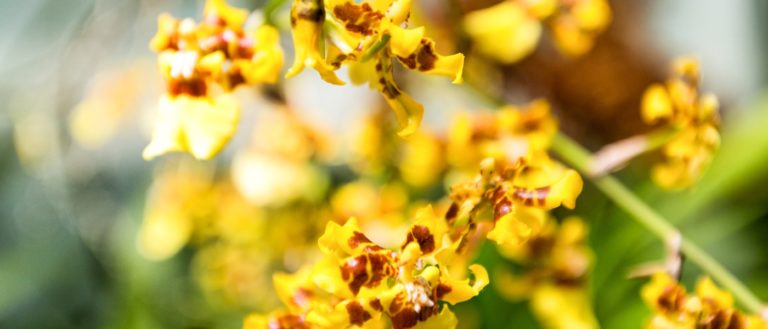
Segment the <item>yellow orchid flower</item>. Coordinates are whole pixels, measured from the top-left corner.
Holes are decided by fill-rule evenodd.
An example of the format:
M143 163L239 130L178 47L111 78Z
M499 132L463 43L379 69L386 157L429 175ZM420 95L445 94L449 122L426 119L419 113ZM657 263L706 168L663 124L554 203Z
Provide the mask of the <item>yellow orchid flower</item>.
M544 328L560 329L571 328L599 328L589 299L587 283L593 260L593 256L586 244L587 227L581 219L574 217L567 218L558 225L556 220L545 211L538 209L537 215L543 223L543 227L525 243L514 243L500 244L499 249L501 255L513 261L523 268L524 274L515 274L505 269L499 269L495 278L496 288L506 297L512 300L529 299L532 311Z
M465 301L477 295L488 283L488 274L481 265L469 265L470 278L453 277L444 264L447 258L457 257L457 243L451 243L447 223L430 208L426 207L418 212L415 222L407 233L405 241L398 250L385 249L370 240L362 232L356 219L352 218L342 225L330 221L317 243L326 256L312 267L291 275L280 274L275 276L275 284L281 298L288 309L288 313L278 312L269 317L251 316L246 319L244 328L261 328L267 325L273 325L277 328L290 328L288 320L299 323L307 328L335 328L355 326L365 328L384 328L388 322L392 328L455 328L458 321L447 306L440 307L439 301L455 304Z
M682 328L766 328L766 322L758 316L746 316L734 308L732 296L727 292L720 290L709 278L704 277L699 280L694 294L688 294L684 287L666 273L655 273L651 281L642 288L641 294L646 304L653 309L653 317L648 323L647 328L655 329Z
M611 10L606 0L578 0L571 2L563 7L553 18L550 24L557 47L563 52L572 56L581 56L592 48L596 38L608 25L612 18Z
M674 77L667 81L666 85L654 84L647 89L642 100L642 116L645 121L652 124L660 122L675 129L676 133L662 148L663 161L655 165L652 172L652 178L659 186L669 189L678 189L690 186L697 180L710 164L714 152L718 149L720 142L718 128L718 99L712 94L699 95L698 87L700 78L697 60L690 58L679 58L673 65Z
M545 212L537 210L548 210L561 206L569 208L575 207L575 201L583 187L582 178L573 170L567 169L548 158L547 154L541 153L531 158L531 164L527 164L522 158L511 164L505 161L488 158L483 161L480 175L473 181L453 186L450 196L453 203L447 215L449 222L472 220L476 213L480 212L485 200L491 205L495 227L488 233L488 238L500 244L521 243L536 235L543 226Z
M381 92L394 112L400 125L399 136L411 135L420 125L424 107L401 90L395 82L392 72L392 63L395 59L411 70L450 77L454 83L461 83L464 58L462 54L443 56L436 53L434 41L424 36L424 28L405 28L413 0L376 1L366 1L359 4L349 0L308 1L294 0L291 11L291 22L296 53L294 63L286 77L291 77L302 71L305 66L313 67L325 81L334 84L344 84L333 72L345 64L350 65L350 77L354 83L368 82L370 87Z
M148 160L165 153L178 151L191 153L196 159L209 159L216 155L232 137L239 121L239 104L229 93L241 84L275 83L284 60L279 43L279 32L273 27L264 25L252 27L246 30L244 26L248 15L247 11L231 7L223 0L208 0L205 5L203 22L197 24L190 19L178 20L166 14L159 16L158 31L149 46L159 54L158 61L160 71L167 83L167 93L161 98L159 115L154 130L153 139L144 151L144 157Z

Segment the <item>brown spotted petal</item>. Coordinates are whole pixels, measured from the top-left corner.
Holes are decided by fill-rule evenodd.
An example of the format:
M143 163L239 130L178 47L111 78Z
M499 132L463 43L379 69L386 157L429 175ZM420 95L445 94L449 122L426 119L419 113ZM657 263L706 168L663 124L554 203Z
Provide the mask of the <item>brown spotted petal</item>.
M397 269L393 266L394 261L389 252L372 252L347 258L340 267L341 279L346 283L353 295L357 295L362 287L374 288L380 284L387 278L394 277L397 273Z
M370 36L378 33L379 26L384 15L383 13L375 10L367 3L363 3L359 5L352 2L347 1L334 6L332 11L335 18L342 23L345 29L349 32L366 36Z
M545 209L552 209L562 205L571 209L575 207L575 202L583 187L583 182L580 175L576 171L568 169L561 174L561 177L550 186L536 187L532 188L519 186L515 186L511 192L511 196L514 201L527 206L544 208Z
M400 127L398 134L404 137L413 134L419 127L422 119L424 110L423 105L417 102L401 90L394 80L392 69L392 61L391 54L386 50L380 51L375 69L378 80L374 81L373 87L381 92L391 109L395 112L396 118Z
M330 222L326 227L324 234L319 238L318 242L321 249L325 254L332 255L341 258L365 252L379 251L384 249L372 242L362 233L356 218L351 218L342 226L334 222Z
M422 38L416 48L409 54L396 54L399 61L405 66L412 70L416 70L431 74L447 76L453 79L453 83L461 83L463 80L462 76L464 61L464 55L460 53L446 56L440 55L436 53L434 41L428 38ZM412 46L406 42L412 42L412 37L410 33L401 38L392 38L390 47L393 49L406 48Z

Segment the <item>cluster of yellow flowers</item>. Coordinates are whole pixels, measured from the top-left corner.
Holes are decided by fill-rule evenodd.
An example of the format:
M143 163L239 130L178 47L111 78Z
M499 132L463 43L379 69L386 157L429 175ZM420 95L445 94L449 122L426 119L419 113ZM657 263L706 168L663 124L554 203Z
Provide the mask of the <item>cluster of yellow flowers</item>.
M582 55L591 49L597 36L610 24L612 13L607 0L506 0L494 6L467 14L464 19L465 30L472 38L478 51L483 54L505 64L517 62L534 51L542 34L543 25L548 27L558 48L564 53L575 56Z
M349 67L351 80L355 83L367 83L382 94L395 114L400 126L399 134L405 136L414 133L422 120L423 106L404 93L394 80L392 63L395 59L408 69L450 77L454 83L461 83L464 57L461 53L443 57L436 53L434 41L424 36L424 28L406 28L411 10L412 0L377 1L365 1L359 4L349 0L294 0L291 12L291 23L296 53L294 63L287 73L288 78L299 73L307 66L316 70L325 81L334 84L345 84L333 72L346 63Z
M328 189L327 178L308 164L321 147L318 137L287 109L265 123L251 148L235 155L231 175L234 182L215 183L211 172L190 174L175 167L156 180L138 244L148 258L165 259L192 241L212 245L197 258L202 284L254 309L257 303L241 301L255 295L270 271L279 268L295 271L273 275L273 282L283 309L266 314L251 314L245 319L244 328L456 328L458 321L449 306L469 300L489 284L489 275L482 265L468 265L478 245L487 239L495 242L503 256L525 269L522 274L502 270L494 275L503 294L513 299L530 299L532 309L546 328L597 328L586 289L594 257L586 244L587 224L575 217L558 220L549 211L562 206L573 210L584 185L580 175L550 157L548 152L559 127L546 100L536 100L522 107L508 105L494 111L457 115L446 136L418 130L424 109L394 82L393 64L396 60L408 69L450 77L454 83L462 82L463 54L440 56L423 28L408 28L412 0L294 0L290 11L295 57L287 78L310 66L331 85L344 83L335 73L346 64L353 83L367 83L382 94L398 120L397 130L387 126L380 111L363 123L348 165L359 176ZM147 159L172 151L187 151L198 159L209 159L218 153L233 135L239 120L239 104L231 93L238 86L276 82L284 60L276 28L247 21L247 11L230 7L222 0L207 0L202 23L162 15L151 48L159 53L159 66L167 85L152 141L143 152ZM606 0L507 0L495 6L467 14L463 24L478 51L503 63L513 63L532 52L547 25L561 51L575 56L587 52L612 19ZM710 94L699 96L699 73L696 61L682 58L674 66L675 76L664 85L652 85L643 96L642 117L649 123L663 122L675 132L663 146L664 161L653 169L653 179L661 186L671 188L690 186L706 167L719 144L717 99ZM766 328L765 322L738 314L729 295L704 279L692 298L669 276L657 274L641 295L656 311L649 328ZM450 193L433 207L410 198L409 190L427 190L444 182ZM363 232L386 227L390 236L373 236L375 243ZM329 205L298 205L314 193L316 200L329 200ZM299 261L277 260L291 247ZM306 251L316 237L321 253ZM408 222L406 212L418 207L414 221ZM287 226L290 237L275 234ZM409 139L393 141L394 132ZM386 184L372 183L385 176ZM265 217L282 219L263 223Z
M252 315L246 319L244 328L341 328L351 326L367 328L382 328L390 324L392 328L453 328L458 322L447 306L439 307L441 301L453 304L463 302L477 295L488 282L488 274L481 265L470 265L471 278L462 278L465 266L451 266L460 256L461 242L450 239L454 232L441 217L437 215L428 207L419 211L399 250L385 249L372 242L361 232L356 220L351 218L343 226L330 222L319 240L320 248L326 256L315 265L291 275L284 274L275 276L275 284L279 295L287 309L273 313L268 316Z
M523 268L523 273L519 274L505 268L499 270L494 277L496 289L511 300L530 299L531 308L543 327L555 329L576 328L599 328L592 310L588 289L588 282L594 256L586 243L587 233L586 223L576 217L568 217L559 224L554 218L548 217L544 228L527 243L518 245L508 244L500 247L501 254Z
M254 137L249 145L235 153L230 168L222 168L184 158L174 158L164 161L155 178L148 194L144 220L140 229L137 244L142 255L151 260L165 260L176 254L185 246L193 247L194 277L210 301L227 309L265 309L274 307L277 300L273 293L265 293L264 288L271 285L271 273L277 270L296 270L317 257L315 243L327 221L340 216L319 201L328 197L328 173L318 169L318 163L325 155L323 137L303 123L299 118L283 106L263 114L256 127Z
M159 54L158 62L159 68L167 84L166 92L160 100L159 113L152 140L144 151L144 159L150 159L168 152L181 151L188 152L198 159L210 159L219 152L232 137L239 122L239 104L231 93L237 86L276 82L283 63L283 54L279 42L279 32L273 27L266 25L254 25L246 27L247 11L228 6L224 0L210 0L206 3L202 22L196 23L191 19L178 20L166 14L160 16L158 32L152 40L150 47Z
M647 89L642 99L642 115L644 120L649 123L661 122L675 130L675 134L662 148L664 161L653 168L652 177L657 184L663 187L672 189L688 187L693 184L708 166L720 143L718 128L719 122L718 110L719 104L716 96L712 94L699 94L700 73L697 60L690 58L679 58L673 65L674 76L668 80L666 84L654 84Z
M273 295L263 293L264 287L270 285L270 273L276 269L295 268L315 257L314 243L323 224L330 218L309 204L295 204L290 207L272 207L271 209L256 205L245 197L232 183L229 176L218 177L211 167L186 161L176 161L165 164L158 174L148 194L144 220L139 231L137 245L142 255L150 260L165 260L175 255L186 245L194 246L193 267L195 278L212 304L228 308L245 308L250 309L272 307L276 301Z
M641 292L642 297L646 304L653 309L654 315L647 325L648 329L673 329L716 328L723 329L730 328L763 329L768 328L766 321L756 316L745 316L735 309L733 297L729 293L718 288L710 279L705 277L700 279L696 286L695 294L687 294L686 289L666 273L659 273L653 276L652 281L645 285Z
M495 227L488 233L488 238L500 244L520 244L538 233L546 221L547 211L562 205L568 208L574 208L576 199L582 190L583 182L579 174L549 158L547 151L558 125L550 114L549 105L544 101L536 101L528 105L525 112L509 105L490 116L481 116L474 122L465 116L458 119L452 128L448 150L453 153L452 159L466 163L466 159L478 159L480 174L474 179L458 183L451 188L450 197L453 203L448 211L447 220L460 223L471 223L490 206Z

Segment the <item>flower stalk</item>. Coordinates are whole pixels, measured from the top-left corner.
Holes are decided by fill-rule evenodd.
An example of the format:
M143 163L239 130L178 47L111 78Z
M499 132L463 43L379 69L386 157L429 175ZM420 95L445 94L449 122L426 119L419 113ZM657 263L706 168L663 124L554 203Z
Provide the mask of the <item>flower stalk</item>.
M634 219L664 241L668 240L679 233L675 227L641 200L617 179L611 175L607 175L599 177L590 177L589 173L593 159L592 155L580 145L560 132L553 140L552 149L564 161L585 174L595 186L617 205L629 214ZM746 285L697 245L680 234L682 238L682 251L686 258L698 266L734 295L737 301L750 313L759 314L765 310L765 304L746 287Z

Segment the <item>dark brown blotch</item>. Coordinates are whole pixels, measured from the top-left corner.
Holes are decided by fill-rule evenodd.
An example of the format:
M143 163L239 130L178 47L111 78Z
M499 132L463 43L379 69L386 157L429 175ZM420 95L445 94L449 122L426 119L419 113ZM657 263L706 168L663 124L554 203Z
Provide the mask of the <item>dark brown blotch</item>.
M290 314L286 314L269 320L268 327L270 329L310 329L310 326L305 322L304 318L296 315Z
M366 35L371 35L375 32L375 28L384 16L383 14L375 10L367 3L359 5L349 2L344 3L344 4L334 7L333 12L334 16L339 20L345 23L345 28L351 32Z
M411 234L415 239L423 253L429 253L435 250L435 241L434 236L429 230L426 226L418 225L414 225L411 230Z
M550 187L544 187L532 189L527 189L519 187L515 187L513 194L513 198L518 201L519 201L528 206L544 206L546 203L546 199L549 195L550 191Z
M441 299L444 296L452 291L452 289L449 285L442 283L440 283L436 288L436 295L437 299Z
M350 320L350 324L361 326L367 321L372 318L370 314L365 310L359 302L355 301L346 304L346 309Z
M306 20L317 23L323 22L325 17L325 10L322 1L312 0L302 0L298 5L294 6L295 16L299 19Z
M380 300L377 298L369 302L370 307L377 311L382 311L383 309L383 307Z

